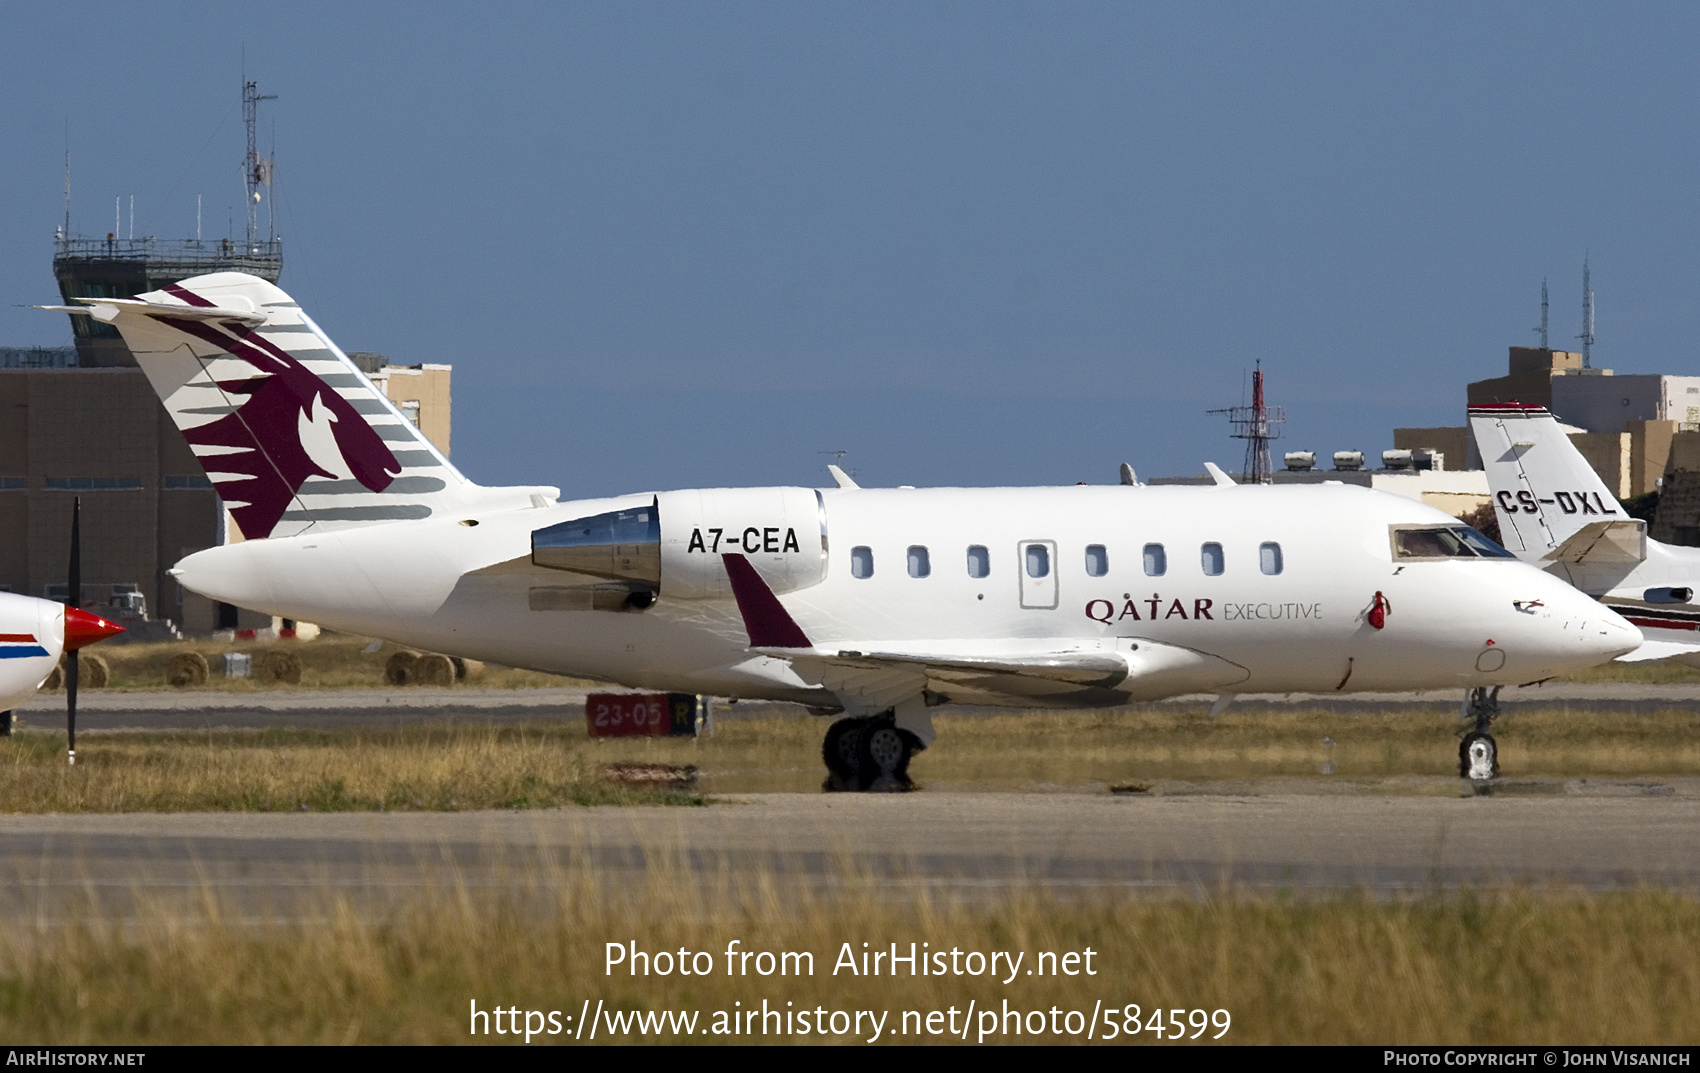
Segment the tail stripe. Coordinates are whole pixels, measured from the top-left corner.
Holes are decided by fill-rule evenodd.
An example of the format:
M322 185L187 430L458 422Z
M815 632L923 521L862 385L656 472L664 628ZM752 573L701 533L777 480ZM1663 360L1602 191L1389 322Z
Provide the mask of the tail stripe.
M154 313L147 320L170 336L179 333L195 342L174 348L155 333L133 348L159 389L163 400L244 534L253 537L292 535L320 522L365 522L422 518L476 490L292 300L256 301L282 294L268 283L232 273L186 280L143 298L156 301L171 299L199 308L264 307L268 321L257 327Z

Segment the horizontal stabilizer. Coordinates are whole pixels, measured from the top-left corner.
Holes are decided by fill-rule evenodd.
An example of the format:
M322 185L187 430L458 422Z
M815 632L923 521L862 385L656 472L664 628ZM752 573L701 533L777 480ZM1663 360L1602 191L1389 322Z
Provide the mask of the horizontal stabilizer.
M138 299L98 298L76 298L80 306L37 306L44 310L89 315L100 321L112 323L122 311L153 316L198 321L230 321L253 327L266 324L267 314L249 310L211 306L198 307L154 302Z
M1565 539L1559 546L1542 557L1543 561L1570 563L1582 565L1615 564L1637 564L1646 559L1646 523L1639 519L1618 519L1590 522Z
M1700 644L1691 644L1679 642L1656 640L1645 640L1638 648L1625 655L1617 657L1616 662L1638 662L1659 660L1700 654Z

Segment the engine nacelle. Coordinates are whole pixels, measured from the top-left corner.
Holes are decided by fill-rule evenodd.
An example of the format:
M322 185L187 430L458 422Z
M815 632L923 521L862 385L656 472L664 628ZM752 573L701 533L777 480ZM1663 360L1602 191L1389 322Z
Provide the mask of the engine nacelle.
M732 592L722 556L733 552L744 555L776 593L811 587L825 579L828 549L824 504L819 492L805 488L694 489L660 493L651 503L562 522L532 532L532 563L582 577L578 587L551 591L550 598L570 610L641 610L652 604L655 594L684 599L726 596Z
M804 488L772 488L686 490L661 493L657 498L660 520L661 594L666 597L695 598L726 596L732 592L721 555L734 552L744 555L777 594L818 585L826 576L828 548L824 502L817 491Z

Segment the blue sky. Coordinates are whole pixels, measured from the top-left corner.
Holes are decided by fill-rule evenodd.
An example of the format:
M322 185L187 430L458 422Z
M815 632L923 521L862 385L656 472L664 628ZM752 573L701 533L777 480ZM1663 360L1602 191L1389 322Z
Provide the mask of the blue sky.
M1503 372L1506 345L1533 345L1541 278L1551 278L1555 346L1580 331L1580 261L1589 251L1599 309L1596 363L1628 372L1698 373L1700 8L1693 5L859 3L361 5L311 4L8 5L0 50L9 88L0 101L0 345L65 343L66 321L21 306L57 298L49 270L68 120L76 231L105 234L115 197L136 196L136 234L191 235L198 193L209 238L240 208L240 66L280 99L262 106L262 144L275 143L285 286L344 347L455 366L454 460L477 481L558 483L569 495L716 484L821 483L828 450L844 449L865 484L1111 483L1122 459L1149 476L1196 472L1206 458L1237 469L1241 447L1206 409L1239 402L1256 358L1290 417L1282 449L1380 451L1396 426L1461 424L1465 381Z

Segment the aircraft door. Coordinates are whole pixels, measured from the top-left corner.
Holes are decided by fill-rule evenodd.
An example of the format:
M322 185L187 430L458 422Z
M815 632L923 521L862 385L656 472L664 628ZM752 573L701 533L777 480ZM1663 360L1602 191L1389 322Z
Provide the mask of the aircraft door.
M1017 560L1020 583L1020 607L1030 609L1055 609L1059 602L1057 570L1056 541L1028 540L1019 542Z

